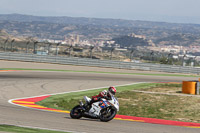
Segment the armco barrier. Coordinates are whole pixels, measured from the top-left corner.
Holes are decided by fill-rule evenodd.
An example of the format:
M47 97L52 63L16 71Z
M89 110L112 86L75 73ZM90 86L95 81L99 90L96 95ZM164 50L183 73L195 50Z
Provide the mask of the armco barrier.
M179 73L198 74L199 76L200 72L200 68L194 67L188 67L176 66L159 64L145 63L139 63L127 62L108 60L103 60L84 58L79 58L63 56L42 55L30 54L20 53L8 52L0 52L0 59L3 60L23 61L34 62L54 63L60 64L77 65L87 66L106 67L114 68L127 69L131 69L149 71L158 71L162 72Z

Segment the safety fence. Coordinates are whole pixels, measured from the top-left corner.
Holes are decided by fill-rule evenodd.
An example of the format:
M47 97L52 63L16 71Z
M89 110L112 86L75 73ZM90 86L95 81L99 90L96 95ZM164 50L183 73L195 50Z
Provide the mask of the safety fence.
M128 62L109 60L104 60L85 58L70 57L64 56L59 56L45 55L27 54L23 53L5 52L0 52L0 59L3 60L21 61L32 62L55 63L58 64L77 65L84 66L107 67L113 68L128 69L140 70L149 71L158 71L162 72L179 73L198 74L199 76L200 72L200 68L196 67L187 67L171 65L158 64L148 63L140 63Z

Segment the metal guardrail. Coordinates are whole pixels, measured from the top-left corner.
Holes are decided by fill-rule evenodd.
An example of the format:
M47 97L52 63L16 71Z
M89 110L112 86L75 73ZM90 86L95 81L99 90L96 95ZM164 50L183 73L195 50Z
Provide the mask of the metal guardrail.
M58 56L45 55L27 54L23 53L5 52L0 52L0 59L3 60L22 61L34 62L53 63L61 64L74 65L88 66L105 67L115 68L126 69L142 70L147 71L158 71L163 72L178 73L197 74L199 75L200 73L200 68L194 67L187 67L168 65L161 64L143 63L139 63L127 62L108 60L91 59L85 58L78 58L74 57Z

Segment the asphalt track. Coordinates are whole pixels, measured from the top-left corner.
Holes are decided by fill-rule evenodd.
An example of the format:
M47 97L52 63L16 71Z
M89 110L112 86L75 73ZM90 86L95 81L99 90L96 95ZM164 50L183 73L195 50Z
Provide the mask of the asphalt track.
M95 120L87 119L75 120L70 118L68 114L42 111L19 107L8 103L8 100L18 98L29 97L48 94L56 93L86 89L106 86L126 84L137 82L180 82L183 80L195 80L198 78L184 77L154 76L132 75L110 74L74 72L52 72L30 71L11 71L9 72L0 72L0 124L20 125L61 130L67 131L78 132L85 132L92 133L96 132L115 133L170 133L199 133L200 129L194 128L190 128L146 123L136 122L117 120L113 120L106 123ZM6 68L10 67L18 68L16 67L27 68L34 68L38 67L48 69L61 69L82 70L91 69L99 71L119 71L123 72L131 70L109 69L104 69L85 67L67 66L63 66L52 64L38 64L32 63L14 62L0 61L1 68L6 67Z

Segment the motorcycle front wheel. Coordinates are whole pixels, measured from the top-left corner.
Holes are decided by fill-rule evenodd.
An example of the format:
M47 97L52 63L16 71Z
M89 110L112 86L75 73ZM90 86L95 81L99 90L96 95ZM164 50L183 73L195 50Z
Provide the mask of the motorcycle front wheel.
M107 122L113 119L115 116L117 112L118 111L114 108L104 108L106 109L102 109L100 113L100 117L99 117L102 122Z
M78 105L74 107L70 112L70 117L74 119L80 119L82 116L82 109L80 105Z

